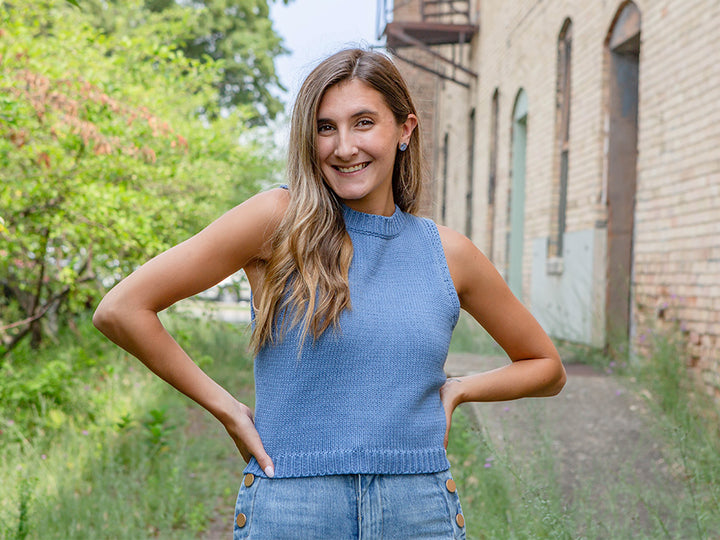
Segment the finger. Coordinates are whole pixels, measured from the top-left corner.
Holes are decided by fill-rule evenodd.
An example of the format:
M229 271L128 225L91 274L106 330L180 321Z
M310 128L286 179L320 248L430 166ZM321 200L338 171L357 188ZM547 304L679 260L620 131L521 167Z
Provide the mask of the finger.
M236 446L241 454L243 460L247 463L250 461L251 455L249 451L244 447L236 443Z
M274 464L272 460L265 450L258 433L256 432L250 436L247 441L247 449L250 454L254 456L260 467L270 479L274 477Z

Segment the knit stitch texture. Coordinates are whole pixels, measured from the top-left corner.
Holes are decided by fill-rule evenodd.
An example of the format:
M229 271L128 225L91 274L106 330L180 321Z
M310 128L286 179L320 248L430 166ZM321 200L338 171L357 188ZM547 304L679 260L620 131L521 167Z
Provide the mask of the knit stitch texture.
M438 390L447 378L443 370L452 333L459 315L460 304L449 272L436 225L432 221L395 210L391 217L361 213L344 206L342 214L355 251L348 275L352 308L341 313L339 330L328 329L315 343L310 336L298 356L299 328L289 329L281 342L262 347L255 360L256 403L255 424L265 448L274 462L276 478L346 474L407 474L436 472L450 468L443 445L446 422ZM253 457L244 472L265 476Z

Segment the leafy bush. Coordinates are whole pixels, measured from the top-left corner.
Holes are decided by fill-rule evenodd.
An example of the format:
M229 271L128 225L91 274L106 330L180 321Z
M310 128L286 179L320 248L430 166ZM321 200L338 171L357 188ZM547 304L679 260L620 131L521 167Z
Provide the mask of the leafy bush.
M150 17L142 26L127 25L125 33L102 34L94 28L88 15L63 1L29 0L20 8L14 3L0 3L0 121L0 168L3 172L0 195L0 355L14 347L29 334L35 347L45 334L54 333L67 315L84 311L96 302L99 292L159 252L188 237L232 205L241 202L277 173L277 163L266 157L268 141L252 142L258 139L245 126L242 106L230 115L207 115L207 102L213 101L223 68L221 62L192 60L167 43L169 35L182 34L192 23L189 17ZM143 3L135 0L123 4L129 13Z

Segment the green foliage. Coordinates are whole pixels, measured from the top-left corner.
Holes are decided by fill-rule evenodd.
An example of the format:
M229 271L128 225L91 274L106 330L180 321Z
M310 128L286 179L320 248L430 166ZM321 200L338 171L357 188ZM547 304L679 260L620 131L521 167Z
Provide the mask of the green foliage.
M234 445L216 419L198 409L91 328L89 313L77 322L77 330L61 329L55 344L46 344L32 352L25 343L13 350L8 360L14 372L12 386L24 379L32 379L63 350L62 359L72 369L53 384L43 386L51 393L64 383L69 391L52 398L38 390L33 399L38 403L53 401L53 409L63 412L63 424L55 429L45 424L46 412L0 399L0 538L29 538L70 539L105 538L134 540L138 538L198 538L208 527L211 519L220 512L229 524L235 495L244 465ZM242 328L214 322L163 315L169 327L180 330L188 348L208 359L210 374L244 401L251 403L252 361L246 352L247 332ZM9 382L0 376L0 390Z
M122 33L99 34L88 14L61 1L28 0L23 9L0 3L0 122L0 169L4 174L0 190L0 355L30 333L36 346L44 333L53 332L67 313L76 313L96 303L101 284L110 285L149 258L194 233L227 208L249 196L276 173L277 165L243 125L249 117L239 107L234 115L209 117L198 114L213 96L222 76L222 62L187 58L169 39L195 25L188 13L178 10L175 17L150 16L142 25ZM137 0L122 3L128 13L142 13L143 3Z
M192 2L181 2L173 0L146 0L142 2L131 2L130 10L126 1L85 0L83 8L93 15L94 24L106 35L122 34L156 26L153 21L183 21L182 25L174 25L171 32L163 33L162 43L171 49L181 50L186 57L219 65L219 77L214 84L215 94L204 104L208 115L216 114L218 107L225 108L242 107L248 112L247 121L252 124L263 124L269 119L273 119L283 108L277 96L283 89L275 71L274 58L286 52L282 45L282 40L274 31L269 15L269 0L199 0Z
M164 407L160 408L155 408L148 411L146 419L142 422L147 431L148 438L148 442L153 452L158 452L166 449L169 445L170 436L175 427L170 424L167 408Z

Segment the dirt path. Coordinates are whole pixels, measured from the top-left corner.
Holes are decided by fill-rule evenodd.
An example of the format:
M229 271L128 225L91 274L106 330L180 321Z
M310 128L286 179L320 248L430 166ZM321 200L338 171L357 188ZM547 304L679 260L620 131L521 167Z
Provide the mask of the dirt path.
M598 373L588 366L571 365L567 367L568 381L562 392L556 397L544 399L530 399L508 402L463 405L496 448L508 451L515 456L529 455L541 445L550 445L555 458L557 479L568 504L581 493L602 508L603 504L631 504L636 507L641 503L633 499L632 485L654 486L662 490L683 490L662 454L664 450L651 430L652 418L642 397L625 387L619 379ZM445 369L449 375L457 376L490 369L506 362L503 358L482 357L468 354L451 354ZM618 493L626 493L627 501L618 501Z

